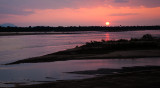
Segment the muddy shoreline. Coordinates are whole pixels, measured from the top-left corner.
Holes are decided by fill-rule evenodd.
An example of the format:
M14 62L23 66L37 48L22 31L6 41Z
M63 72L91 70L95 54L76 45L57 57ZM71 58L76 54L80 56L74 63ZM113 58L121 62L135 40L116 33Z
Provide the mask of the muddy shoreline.
M160 50L132 50L128 51L117 51L105 54L86 54L70 55L59 55L51 54L38 57L28 58L30 59L25 59L10 63L4 64L7 65L19 64L24 63L35 63L50 62L59 61L74 60L86 60L84 59L88 60L87 59L93 60L91 59L118 59L116 58L121 59L130 59L139 58L156 57L160 57Z
M32 85L22 86L12 87L15 88L118 88L116 87L121 88L159 88L160 86L160 66L138 66L136 67L126 67L122 69L124 71L122 72L109 74L107 75L102 75L97 77L85 79L77 80L64 80L53 82ZM105 70L104 68L103 70ZM106 70L108 70L107 68ZM97 71L98 73L98 70Z

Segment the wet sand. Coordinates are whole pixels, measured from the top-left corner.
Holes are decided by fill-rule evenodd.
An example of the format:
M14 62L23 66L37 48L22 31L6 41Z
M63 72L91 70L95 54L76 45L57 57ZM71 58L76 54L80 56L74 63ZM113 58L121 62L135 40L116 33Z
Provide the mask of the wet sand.
M25 86L18 86L14 88L159 88L160 86L160 68L158 67L147 67L145 70L145 67L136 67L134 71L133 68L129 69L133 71L129 72L131 71L126 71L121 73L117 73L113 74L100 76L92 78L79 80L70 80L62 81L64 80L53 82L42 84L33 85ZM136 69L140 69L141 70L136 70Z

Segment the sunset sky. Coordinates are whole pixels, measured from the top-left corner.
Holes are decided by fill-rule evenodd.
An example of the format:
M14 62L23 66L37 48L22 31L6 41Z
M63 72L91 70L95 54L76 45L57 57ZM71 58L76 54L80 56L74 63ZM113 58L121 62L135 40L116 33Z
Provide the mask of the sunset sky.
M111 27L112 26L116 26L120 25L127 26L134 25L132 26L141 25L160 25L160 0L0 0L0 24L7 23L12 23L18 26L80 26L105 26L105 22L110 22Z

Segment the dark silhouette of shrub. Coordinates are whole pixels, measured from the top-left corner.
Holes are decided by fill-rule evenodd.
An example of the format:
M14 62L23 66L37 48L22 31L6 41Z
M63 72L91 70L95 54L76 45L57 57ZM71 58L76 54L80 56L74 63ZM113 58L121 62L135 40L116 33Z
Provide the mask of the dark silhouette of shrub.
M153 35L147 34L142 37L143 38L137 39L133 39L133 38L130 40L121 39L116 41L107 41L103 40L99 41L95 41L87 42L86 44L79 47L77 48L80 48L82 52L80 53L87 53L85 52L94 53L102 53L102 52L106 53L107 51L122 50L131 50L146 49L160 49L160 38L155 38L151 36Z
M153 40L153 38L151 34L147 34L143 35L144 36L140 39L145 40Z

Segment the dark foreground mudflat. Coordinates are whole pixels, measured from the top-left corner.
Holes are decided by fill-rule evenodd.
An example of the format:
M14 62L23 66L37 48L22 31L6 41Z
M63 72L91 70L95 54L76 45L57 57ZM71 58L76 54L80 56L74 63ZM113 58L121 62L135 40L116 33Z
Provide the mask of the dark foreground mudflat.
M160 88L160 68L158 67L151 67L145 69L144 67L140 67L141 70L134 71L126 71L128 72L114 74L101 76L93 78L80 80L61 81L59 81L50 83L34 85L27 86L23 86L15 87L16 88ZM133 68L129 69L131 70Z

